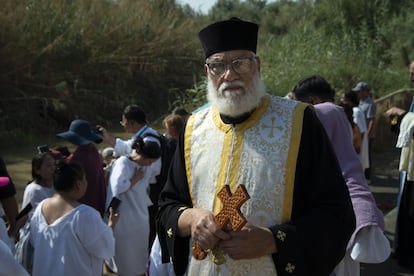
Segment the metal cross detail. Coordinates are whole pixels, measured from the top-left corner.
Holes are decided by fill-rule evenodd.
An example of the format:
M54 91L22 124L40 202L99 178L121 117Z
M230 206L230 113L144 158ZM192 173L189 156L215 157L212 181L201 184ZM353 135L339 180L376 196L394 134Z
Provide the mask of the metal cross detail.
M222 202L223 206L219 213L215 217L215 223L221 228L228 230L238 231L248 222L240 210L241 205L249 199L250 197L244 185L243 184L239 184L235 192L232 195L229 185L225 185L219 192L217 195ZM193 257L198 260L203 260L207 255L207 251L202 249L197 243L193 243L192 253ZM216 264L220 264L224 260L218 260Z

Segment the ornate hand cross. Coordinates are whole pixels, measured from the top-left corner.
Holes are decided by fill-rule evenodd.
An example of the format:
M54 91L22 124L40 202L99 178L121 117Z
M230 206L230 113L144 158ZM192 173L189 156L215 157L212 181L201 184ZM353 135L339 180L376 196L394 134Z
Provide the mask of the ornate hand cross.
M239 184L235 192L232 195L229 185L226 185L219 191L218 196L222 202L223 206L219 213L215 217L215 223L221 228L227 230L240 231L247 222L246 218L243 215L240 210L241 205L249 199L250 197L244 185L243 184ZM193 257L198 260L203 260L207 256L207 252L201 248L198 244L193 244Z
M229 185L225 185L220 191L218 195L223 204L221 211L215 216L215 221L217 225L221 228L227 229L227 223L233 231L239 231L247 223L246 219L243 215L240 210L241 205L245 202L250 198L243 184L240 184L236 189L235 193L231 193Z

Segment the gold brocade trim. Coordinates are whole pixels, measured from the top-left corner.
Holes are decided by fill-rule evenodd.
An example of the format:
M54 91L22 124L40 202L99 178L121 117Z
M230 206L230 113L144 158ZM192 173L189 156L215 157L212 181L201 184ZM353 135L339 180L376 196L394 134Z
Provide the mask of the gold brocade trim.
M218 193L226 183L226 171L228 167L228 163L233 161L229 159L230 149L231 151L232 136L232 131L229 131L225 133L224 137L223 150L221 153L220 170L216 187L215 192L213 207L213 211L215 215L216 214L220 211L221 207L221 202L218 197L217 195ZM230 188L231 190L233 185L231 185Z
M187 175L187 179L188 183L189 191L191 198L193 206L196 207L195 204L195 200L194 202L192 187L193 189L192 180L191 159L191 152L192 132L195 119L195 118L194 114L188 118L185 130L184 136L184 147L185 167Z
M292 132L288 155L286 165L285 189L284 198L284 202L282 220L283 223L291 221L291 216L293 201L293 196L295 176L296 166L302 132L304 111L308 104L298 103L295 108L293 116L292 127Z
M243 183L236 183L241 159L241 154L243 149L244 137L244 132L257 123L266 111L270 102L270 95L265 95L259 107L252 114L249 119L239 124L233 129L231 125L223 123L217 110L213 108L213 121L218 128L225 133L224 138L223 150L221 154L221 163L220 168L222 168L218 177L218 185L216 187L213 208L214 214L217 214L221 209L221 202L218 198L217 195L224 185L227 184L230 186L230 189L233 193L238 185ZM228 184L226 182L226 175L228 172ZM227 173L227 169L230 163L230 168ZM234 136L233 146L232 144L232 138ZM234 135L233 130L237 133Z

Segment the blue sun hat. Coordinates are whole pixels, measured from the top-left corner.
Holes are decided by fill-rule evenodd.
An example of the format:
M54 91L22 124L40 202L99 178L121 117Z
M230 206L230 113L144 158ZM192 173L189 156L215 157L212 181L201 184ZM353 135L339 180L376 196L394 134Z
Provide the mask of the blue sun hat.
M71 122L70 126L68 131L57 134L56 136L64 139L78 146L90 144L91 142L98 143L102 143L102 138L98 134L95 126L92 126L89 122L85 120L78 119Z

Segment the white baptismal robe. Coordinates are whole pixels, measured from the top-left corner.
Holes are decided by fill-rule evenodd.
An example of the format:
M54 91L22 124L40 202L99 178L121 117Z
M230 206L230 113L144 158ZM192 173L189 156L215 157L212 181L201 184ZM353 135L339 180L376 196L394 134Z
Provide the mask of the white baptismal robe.
M35 209L39 203L45 199L53 196L55 192L53 188L54 187L46 187L36 183L37 182L31 182L25 187L22 204L22 208L24 208L27 204L31 204L33 209L32 210L29 214L29 218L32 215Z
M28 274L25 269L17 262L12 253L8 245L1 240L0 241L0 276L11 276L9 275L18 276L29 276L29 272Z
M49 225L41 212L44 201L42 201L36 209L30 221L31 227L31 241L35 249L32 275L102 275L103 261L111 258L114 254L115 241L113 236L112 229L104 223L99 213L91 207L81 204Z
M398 148L402 148L400 158L399 171L407 171L407 181L414 181L414 144L413 140L414 126L414 113L408 112L401 121L400 130L396 146Z
M147 189L150 184L150 179L154 177L157 173L149 166L145 167L141 167L136 163L125 156L123 156L116 160L112 168L108 187L106 208L108 208L111 199L115 196L121 200L119 211L120 217L114 230L114 234L116 242L115 249L115 260L116 266L120 275L134 275L145 274L147 266L148 260L149 224L149 217L148 208L152 203L148 195ZM131 184L130 180L134 175L137 168L141 168L144 172L143 178L130 189Z

